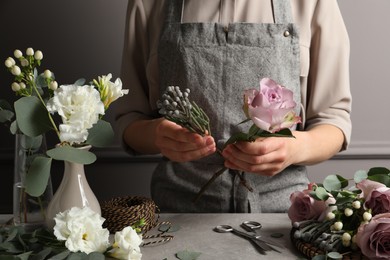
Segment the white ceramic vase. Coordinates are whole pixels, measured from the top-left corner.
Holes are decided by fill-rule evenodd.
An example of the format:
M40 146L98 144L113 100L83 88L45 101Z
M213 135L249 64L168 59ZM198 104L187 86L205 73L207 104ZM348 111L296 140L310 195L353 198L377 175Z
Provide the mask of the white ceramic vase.
M64 211L73 207L78 207L80 208L88 206L91 209L101 215L101 210L100 205L97 199L89 185L85 175L84 166L83 164L74 163L72 162L64 161L64 173L63 178L59 186L47 208L46 224L49 229L53 228L55 224L54 218L56 214ZM79 149L87 149L89 150L92 146L87 146Z

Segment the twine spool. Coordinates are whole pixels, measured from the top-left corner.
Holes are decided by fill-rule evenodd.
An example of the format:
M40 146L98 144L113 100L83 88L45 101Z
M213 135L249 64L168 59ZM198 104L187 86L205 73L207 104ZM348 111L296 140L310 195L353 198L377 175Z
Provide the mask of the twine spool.
M151 199L143 197L133 196L128 196L126 197L118 197L102 203L101 207L102 215L106 220L103 225L105 227L112 233L119 231L128 226L132 226L141 219L145 219L145 225L140 229L144 233L157 226L159 215L159 209Z

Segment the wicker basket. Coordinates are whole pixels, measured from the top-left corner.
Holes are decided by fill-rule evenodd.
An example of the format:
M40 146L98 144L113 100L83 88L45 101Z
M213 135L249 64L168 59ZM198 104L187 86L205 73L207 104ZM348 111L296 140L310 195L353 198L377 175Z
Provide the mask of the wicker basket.
M106 220L103 225L105 227L112 233L115 233L116 231L120 231L127 226L133 225L141 219L145 219L145 225L141 229L144 234L151 229L157 226L159 215L159 209L151 199L143 197L133 196L128 196L126 197L120 197L114 198L108 201L103 202L101 206L102 215Z
M326 253L322 250L311 244L303 241L294 237L294 233L297 229L293 227L290 233L291 240L293 244L297 249L300 252L310 259L316 256L317 255L325 255ZM362 253L358 251L354 251L349 253L344 254L342 259L345 260L368 260L368 258L361 254Z

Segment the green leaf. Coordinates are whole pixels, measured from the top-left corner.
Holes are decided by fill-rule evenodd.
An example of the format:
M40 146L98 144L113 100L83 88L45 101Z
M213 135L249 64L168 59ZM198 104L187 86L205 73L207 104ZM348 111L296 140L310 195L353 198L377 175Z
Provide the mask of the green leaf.
M50 175L51 165L52 160L53 159L41 156L38 156L34 158L28 170L26 178L26 191L30 196L38 197L42 195L46 189Z
M274 238L280 238L284 236L284 234L282 233L272 233L270 236Z
M184 251L181 251L177 253L176 252L176 257L181 260L194 260L198 258L201 254L200 252L195 252L186 250L182 250Z
M26 252L18 255L16 256L21 260L28 260L30 256L32 253L32 251L28 251L30 252Z
M66 250L58 254L51 257L50 259L53 260L62 260L67 258L71 252L68 250Z
M240 141L244 141L248 142L249 141L253 141L253 140L249 138L248 134L240 132L238 133L236 133L231 136L226 142L224 146L225 147L230 144L236 143L236 142Z
M82 252L78 252L74 253L71 253L67 258L67 260L80 260L87 259L87 254Z
M96 155L89 151L76 148L69 146L60 146L53 149L47 151L47 155L56 160L61 160L82 164L90 164L96 161Z
M40 135L33 137L22 134L20 136L20 144L22 148L26 151L32 150L36 150L40 148L44 139L43 140L43 135Z
M76 80L74 84L75 85L77 86L81 86L85 84L86 80L83 78L79 78L81 79Z
M385 185L387 186L385 187L390 187L390 176L381 174L377 174L375 175L369 175L367 178L367 179L381 183Z
M105 260L105 258L104 254L97 252L93 252L89 254L88 254L86 259L91 260Z
M0 123L4 123L10 121L11 121L14 116L14 112L9 110L1 109L0 110Z
M42 250L35 255L33 260L42 260L46 259L46 258L52 251L53 250L49 247L47 248L46 248Z
M40 74L40 75L36 77L35 82L36 86L41 89L42 89L47 86L46 78L45 77L43 73Z
M370 169L369 168L368 174L367 172L368 176L375 175L383 174L384 175L388 175L390 174L390 170L384 167L374 167Z
M321 187L317 187L315 191L316 197L320 200L325 201L329 198L329 194L328 193L325 189L326 188Z
M330 252L327 254L327 258L328 257L331 259L342 259L343 257L344 256L337 252Z
M42 134L46 132L51 129L51 124L48 115L48 113L45 107L40 101L37 97L32 96L28 97L24 97L15 102L14 107L15 105L15 110L17 123L21 131L25 134L29 136L37 136Z
M259 128L254 124L250 127L250 128L248 132L248 136L254 136L258 133L263 131L263 130Z
M115 135L110 123L107 122L103 120L99 120L90 130L89 128L88 140L87 138L86 143L91 145L95 147L105 147L111 144L112 144Z
M356 171L354 175L354 179L355 183L358 183L362 181L363 180L367 179L368 175L366 171L364 170L360 170Z
M15 135L17 133L18 129L18 128L16 120L12 122L10 126L10 132Z
M267 131L262 130L258 132L256 136L259 137L287 137L294 138L296 137L292 134L291 130L286 128L287 129L281 129L281 130L274 133L271 133Z
M157 229L162 232L166 232L170 233L175 232L181 229L182 228L178 225L164 224L163 224Z
M340 190L342 188L346 187L348 184L348 180L339 175L328 175L324 180L323 184L324 188L328 191L336 190Z
M317 255L313 257L312 260L326 260L327 259L325 255Z
M0 110L2 109L11 110L12 112L12 107L9 102L3 99L0 99Z

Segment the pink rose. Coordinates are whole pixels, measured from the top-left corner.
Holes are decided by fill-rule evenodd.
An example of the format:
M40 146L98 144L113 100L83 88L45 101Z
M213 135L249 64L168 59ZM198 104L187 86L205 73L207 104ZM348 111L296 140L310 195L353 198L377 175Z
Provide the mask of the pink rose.
M387 188L384 184L377 182L369 180L364 180L357 184L357 187L363 191L361 195L365 200L364 204L365 208L371 209L373 215L390 212L390 188Z
M252 89L245 91L244 96L244 111L248 118L250 118L257 127L269 132L274 133L284 128L289 128L300 122L300 117L296 115L294 109L296 105L293 99L293 92L290 90L278 84L270 78L263 78L260 82L260 90Z
M359 247L364 255L370 259L388 259L390 256L390 213L386 213L380 214L374 216L368 224L364 224L359 227L356 237L356 242Z
M291 205L288 211L288 215L292 223L307 220L317 220L322 221L325 217L328 212L334 208L332 207L328 207L329 204L335 203L335 198L331 197L326 201L316 200L309 195L312 190L312 184L309 184L309 188L305 190L293 192L290 196Z

